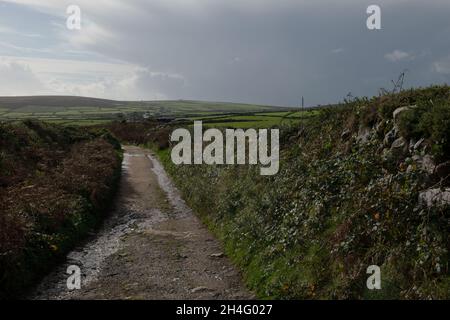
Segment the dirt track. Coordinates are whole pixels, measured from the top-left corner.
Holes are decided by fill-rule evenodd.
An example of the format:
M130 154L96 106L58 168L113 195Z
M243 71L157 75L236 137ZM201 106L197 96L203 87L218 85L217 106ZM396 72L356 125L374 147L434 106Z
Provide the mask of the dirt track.
M89 241L69 254L65 263L43 280L32 295L32 299L244 299L253 298L252 294L243 286L241 276L224 255L220 243L213 237L181 199L159 163L149 151L136 147L125 147L125 153L120 191L116 200L115 209L99 231L92 235ZM70 265L77 265L82 269L82 290L69 291L66 284L67 278L66 269Z

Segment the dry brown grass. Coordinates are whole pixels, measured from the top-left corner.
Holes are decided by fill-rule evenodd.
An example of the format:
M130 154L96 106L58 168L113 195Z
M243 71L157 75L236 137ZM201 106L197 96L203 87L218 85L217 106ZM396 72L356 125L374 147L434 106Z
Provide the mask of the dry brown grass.
M64 254L77 240L100 220L100 215L110 202L120 170L120 157L118 151L108 140L97 134L85 132L81 129L74 131L60 127L45 125L33 122L14 125L8 125L0 127L0 151L2 155L0 166L0 230L0 297L5 297L28 284L38 275L49 268L56 259Z

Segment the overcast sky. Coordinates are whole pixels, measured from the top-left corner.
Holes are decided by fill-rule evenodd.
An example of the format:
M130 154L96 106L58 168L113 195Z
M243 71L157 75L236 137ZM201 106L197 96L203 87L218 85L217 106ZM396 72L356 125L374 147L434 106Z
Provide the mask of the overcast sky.
M381 87L392 88L391 82L404 70L408 70L405 85L410 86L450 83L450 0L444 0L161 0L9 0L0 2L0 95L28 95L43 94L78 95L127 100L186 99L242 102L292 106L298 105L303 94L307 105L324 104L340 101L350 92L354 95L375 95ZM82 19L82 30L68 30L66 9L71 3L81 7ZM373 31L366 29L367 7L372 4L380 5L382 29Z

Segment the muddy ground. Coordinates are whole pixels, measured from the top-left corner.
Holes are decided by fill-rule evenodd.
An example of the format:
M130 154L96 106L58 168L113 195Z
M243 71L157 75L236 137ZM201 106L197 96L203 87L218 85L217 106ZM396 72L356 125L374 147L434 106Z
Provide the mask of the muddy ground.
M98 232L91 235L91 239L68 255L67 261L42 281L30 296L31 299L250 299L255 297L245 288L240 274L224 255L221 245L194 215L181 198L160 164L150 151L136 147L125 147L123 170L120 189L113 210ZM67 289L67 268L71 265L79 266L82 273L81 290L71 290Z

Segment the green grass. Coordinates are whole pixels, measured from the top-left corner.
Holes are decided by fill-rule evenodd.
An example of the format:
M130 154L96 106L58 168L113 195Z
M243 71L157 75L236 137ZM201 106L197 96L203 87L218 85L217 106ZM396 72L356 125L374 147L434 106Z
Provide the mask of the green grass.
M448 205L427 208L419 199L420 192L432 188L449 188L449 179L428 174L416 164L409 170L405 169L413 156L432 154L437 163L446 163L449 159L449 135L450 89L446 86L414 90L370 99L359 99L347 104L308 112L301 126L282 126L280 136L280 172L274 177L261 177L258 166L206 166L174 165L169 158L170 150L158 150L159 157L186 201L223 243L227 254L242 271L246 282L259 298L302 299L448 299L450 283L448 264ZM407 140L425 138L425 147L420 150L389 156L390 148L381 149L385 135L394 128L393 111L407 105L418 105L412 110L399 116L399 137ZM215 117L220 122L204 124L215 126L240 126L265 124L290 115L264 112L258 114L222 117ZM382 274L382 290L370 293L366 287L367 267L374 264L380 266ZM356 139L361 127L370 129L370 140L363 144ZM350 138L343 138L344 129L350 131ZM248 120L248 122L225 122L232 119Z
M119 114L129 115L135 113L142 114L147 113L154 117L170 117L176 119L184 118L193 119L202 119L208 117L216 117L220 115L265 112L281 110L275 107L248 104L213 102L189 101L158 101L124 102L98 100L86 98L68 97L38 97L0 98L0 121L11 121L27 119L34 119L62 123L77 124L92 123L97 124L119 119Z
M307 111L303 112L299 111L293 112L289 111L281 112L263 112L251 113L243 115L228 115L226 114L200 117L194 117L188 119L192 121L203 121L204 127L231 128L269 128L275 126L290 124L295 124L304 119L314 116L318 114L317 109L312 111Z
M90 126L101 125L106 124L110 122L109 120L91 120L87 119L71 120L54 119L50 120L46 120L46 122L57 124L67 125L72 126Z

